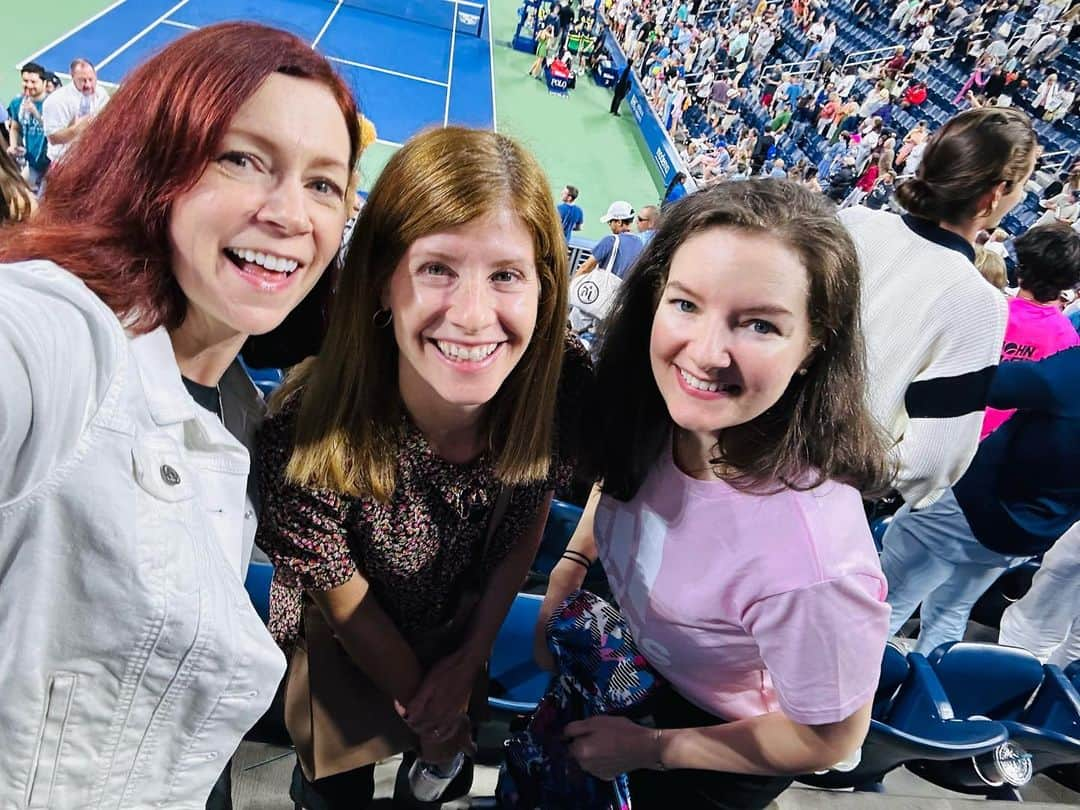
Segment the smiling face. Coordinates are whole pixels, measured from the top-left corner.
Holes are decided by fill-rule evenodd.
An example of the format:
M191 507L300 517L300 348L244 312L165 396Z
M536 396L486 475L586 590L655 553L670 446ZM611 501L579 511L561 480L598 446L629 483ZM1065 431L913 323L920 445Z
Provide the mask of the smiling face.
M531 232L507 206L462 225L415 239L396 266L381 303L393 312L393 329L399 353L399 384L403 400L410 413L472 412L490 402L525 353L536 326L540 287Z
M702 448L712 448L720 431L750 422L778 401L811 352L807 271L798 255L782 242L765 234L718 227L693 235L676 250L653 320L650 344L651 365L656 382L674 424L697 437Z
M349 179L350 140L342 112L330 90L319 82L275 73L270 75L238 111L208 166L193 187L178 197L172 207L169 228L173 274L187 299L188 309L181 331L198 343L210 343L245 335L266 333L278 325L312 288L339 249L347 211L345 195Z

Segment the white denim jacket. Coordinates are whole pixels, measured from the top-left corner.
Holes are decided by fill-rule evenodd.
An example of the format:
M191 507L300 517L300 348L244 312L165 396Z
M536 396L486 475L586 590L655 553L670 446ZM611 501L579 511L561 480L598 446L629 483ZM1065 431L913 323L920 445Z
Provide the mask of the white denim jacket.
M250 604L242 580L256 522L247 493L249 453L215 417L196 405L183 386L169 337L163 329L130 339L113 313L76 278L49 261L0 265L0 731L0 808L111 808L200 808L243 735L268 707L284 670L285 660ZM235 366L222 382L225 416L241 436L253 434L259 413Z

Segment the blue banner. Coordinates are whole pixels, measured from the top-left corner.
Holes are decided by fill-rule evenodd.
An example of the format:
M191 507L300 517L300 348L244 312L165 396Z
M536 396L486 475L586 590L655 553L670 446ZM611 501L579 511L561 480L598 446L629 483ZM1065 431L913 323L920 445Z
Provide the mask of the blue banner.
M631 87L625 99L630 108L651 156L666 187L671 183L676 173L680 171L687 175L683 169L676 149L658 116L649 103L647 96L635 72L631 72ZM621 74L626 65L627 60L620 46L609 29L605 29L604 38L606 48L612 59L617 75Z

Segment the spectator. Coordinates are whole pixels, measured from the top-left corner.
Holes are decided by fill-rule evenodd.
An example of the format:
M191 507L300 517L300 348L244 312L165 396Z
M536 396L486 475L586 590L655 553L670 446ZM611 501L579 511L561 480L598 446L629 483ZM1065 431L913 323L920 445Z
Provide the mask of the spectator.
M990 250L987 245L976 245L975 249L976 257L974 263L980 273L994 288L1004 292L1008 282L1007 269L1003 258L995 252Z
M858 246L863 269L862 316L866 331L872 385L868 393L872 412L894 442L898 471L895 484L912 510L932 503L962 475L976 450L989 379L1000 355L1007 314L1006 301L979 278L973 264L975 237L980 230L994 228L1021 199L1034 166L1037 139L1027 115L1013 108L982 108L957 114L932 136L916 175L897 186L896 200L909 212L902 217L861 207L847 208L839 214Z
M1075 586L1080 579L1080 522L1073 525L1045 554L1028 591L1020 600L1006 608L1000 620L999 644L1026 649L1045 663L1051 663L1063 668L1080 658L1080 589Z
M1038 203L1045 211L1036 222L1037 226L1052 224L1058 222L1070 225L1077 221L1080 210L1080 200L1072 189L1068 189L1051 199Z
M879 210L887 205L891 201L895 188L895 174L889 170L880 174L877 178L871 190L864 201L865 206L873 210Z
M0 226L27 219L36 209L37 205L36 199L14 160L6 150L1 150L0 155Z
M38 214L0 236L0 414L0 504L0 633L6 641L0 676L8 697L0 703L0 728L25 730L51 749L48 770L35 769L37 743L0 749L0 778L5 800L63 807L202 807L243 735L269 707L285 663L242 587L255 531L257 493L247 450L262 415L262 401L236 356L247 335L272 331L316 287L337 254L346 217L350 171L359 156L356 108L350 91L326 59L292 34L248 23L225 23L186 34L134 69L95 124L96 134L59 165ZM274 183L250 182L252 148L272 157ZM205 92L227 75L230 89L208 100ZM50 703L59 714L42 727Z
M890 631L896 633L920 603L920 629L915 651L926 654L944 642L962 640L972 605L1005 570L1046 551L1080 518L1080 479L1077 475L1080 440L1080 347L1065 350L1038 362L1016 361L1001 364L994 377L989 400L997 408L1019 408L1017 414L981 444L969 469L956 486L933 505L915 512L903 507L890 524L883 539L882 566L889 584L888 600L893 610ZM1058 594L1067 613L1073 586ZM1060 627L1064 622L1060 617L1053 623Z
M655 235L657 227L659 215L659 209L654 205L646 205L641 208L637 215L637 234L643 245L647 246Z
M914 107L919 106L926 101L928 93L926 84L921 81L911 82L904 91L902 96L901 103L901 108Z
M822 199L790 181L753 180L710 188L685 198L666 215L641 267L625 281L607 329L597 369L598 421L586 453L599 480L569 548L588 562L600 558L615 597L645 661L670 682L653 703L654 729L620 717L595 717L566 726L572 754L586 771L604 780L628 771L635 807L764 807L791 783L792 775L828 768L852 755L865 736L886 637L885 586L867 530L859 489L872 490L884 477L884 447L859 396L865 384L857 325L858 263L850 242ZM543 626L557 605L583 582L585 567L566 558L553 570L536 632L536 656L550 667Z
M45 131L48 141L48 156L51 162L56 162L108 101L109 97L105 90L98 85L96 71L90 62L82 58L73 60L70 67L72 80L70 84L49 96L43 106L43 116Z
M1080 285L1080 236L1063 223L1033 227L1015 240L1019 290L1008 302L1009 311L1001 357L1002 362L1021 360L1039 360L1064 349L1080 344L1080 340L1068 319L1061 312L1058 301L1063 290L1071 290ZM987 408L979 440L984 439L1008 420L1013 412Z
M423 761L446 765L471 748L470 699L505 615L535 555L554 487L567 481L573 465L573 413L587 397L587 362L577 341L565 342L567 256L544 175L534 158L504 135L449 126L420 133L393 155L372 189L342 272L325 350L291 375L277 398L259 442L260 477L265 488L259 539L276 566L269 626L296 662L305 660L295 645L311 626L304 604L314 604L356 669L357 711L374 714L372 730L383 751L367 763L322 779L312 772L311 723L290 724L304 766L296 765L290 796L306 808L363 808L373 801L375 760L397 751L416 749ZM295 700L329 699L316 684L290 672L289 688L301 689ZM468 789L470 769L464 766L449 798ZM349 739L341 745L342 757L356 744Z
M21 68L22 94L14 98L8 106L9 152L15 156L17 161L26 165L30 184L35 194L39 196L43 193L49 162L42 112L46 94L44 77L46 72L40 65L30 62Z
M556 207L560 217L562 229L567 243L572 236L573 232L581 229L584 219L583 211L576 203L579 193L578 187L568 185L563 188L560 198L562 202Z
M590 257L579 268L575 274L582 274L590 272L598 266L606 266L611 256L612 250L616 252L612 273L620 278L624 278L643 248L642 242L631 230L634 220L634 210L627 201L614 201L600 221L607 224L612 233L597 242Z

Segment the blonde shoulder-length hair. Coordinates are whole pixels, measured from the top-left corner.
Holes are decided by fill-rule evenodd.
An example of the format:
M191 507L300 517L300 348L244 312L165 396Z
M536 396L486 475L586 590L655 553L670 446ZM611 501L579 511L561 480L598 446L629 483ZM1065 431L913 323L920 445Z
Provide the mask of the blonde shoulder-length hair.
M285 473L293 482L387 502L394 492L403 407L398 385L398 351L393 329L377 327L373 319L396 266L413 241L504 209L514 211L532 236L539 286L537 324L531 341L519 362L487 407L484 429L499 481L511 486L543 480L548 474L552 450L557 387L563 359L568 277L567 252L546 176L533 156L509 137L488 131L451 127L429 130L410 139L390 160L377 180L360 215L339 279L327 334L320 354L297 367L273 399L274 411L293 395L300 395L294 447Z

